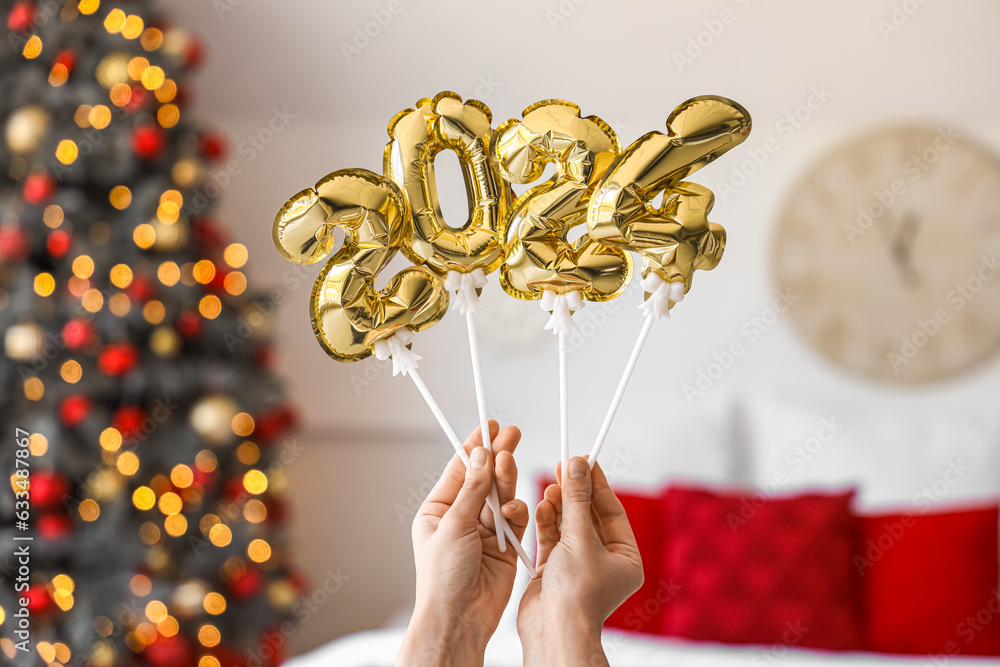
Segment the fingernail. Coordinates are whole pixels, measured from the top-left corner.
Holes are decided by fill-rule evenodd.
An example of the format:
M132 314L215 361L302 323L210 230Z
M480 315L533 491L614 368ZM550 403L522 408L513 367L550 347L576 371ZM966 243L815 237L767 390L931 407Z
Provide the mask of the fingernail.
M510 513L514 512L517 506L513 501L506 504L502 507L502 510Z
M582 479L586 477L588 466L584 460L580 458L574 458L569 463L569 474L571 479Z
M477 447L473 449L470 457L471 467L473 469L481 469L486 466L487 457L487 453L484 447Z

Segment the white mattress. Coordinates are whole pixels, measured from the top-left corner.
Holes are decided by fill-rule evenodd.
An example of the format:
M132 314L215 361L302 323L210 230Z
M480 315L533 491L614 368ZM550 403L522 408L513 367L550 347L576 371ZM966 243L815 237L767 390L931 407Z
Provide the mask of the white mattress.
M1000 665L1000 659L988 658L957 657L933 659L929 656L891 656L869 653L835 653L783 647L747 647L683 641L638 634L607 630L602 643L613 667L660 667L671 666L694 667L814 667L848 664L864 667L868 665L895 665L903 667L930 667L939 665L948 667ZM359 633L336 640L285 663L287 667L392 667L404 632L400 627ZM487 650L485 667L521 667L520 645L515 633L501 630L494 637Z

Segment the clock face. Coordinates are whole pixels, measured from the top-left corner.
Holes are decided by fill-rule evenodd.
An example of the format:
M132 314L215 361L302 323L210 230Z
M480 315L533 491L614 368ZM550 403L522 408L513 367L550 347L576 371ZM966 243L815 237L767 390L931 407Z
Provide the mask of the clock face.
M775 240L773 260L778 288L790 291L790 316L796 326L825 356L841 366L881 380L901 382L929 381L944 378L975 367L996 351L1000 342L1000 162L947 126L901 128L873 134L826 157L795 189L780 219Z

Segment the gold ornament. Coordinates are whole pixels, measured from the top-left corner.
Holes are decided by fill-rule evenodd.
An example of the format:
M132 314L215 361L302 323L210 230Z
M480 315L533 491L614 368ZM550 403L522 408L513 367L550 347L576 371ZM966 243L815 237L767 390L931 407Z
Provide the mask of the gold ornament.
M684 280L686 292L690 287L693 270L717 267L725 247L725 231L721 226L706 220L714 202L714 194L705 187L681 180L746 140L751 128L750 114L735 101L715 96L699 96L684 102L672 112L667 121L667 134L653 131L638 139L623 152L608 169L590 202L587 227L591 236L615 247L638 251L643 259L642 276L654 272L667 282ZM663 205L658 210L649 203L663 191Z
M29 361L41 354L45 341L44 331L34 323L15 324L8 328L4 337L4 347L6 355L13 360L22 361Z
M502 230L506 260L500 270L501 283L508 294L524 300L540 300L543 289L561 293L579 291L586 301L606 301L618 295L627 287L632 271L632 258L627 252L609 246L587 234L571 244L566 237L573 228L586 222L589 199L604 172L622 148L616 135L606 122L592 115L581 119L579 106L562 100L544 100L525 109L520 120L510 119L497 128L490 143L490 154L493 165L505 180L518 184L530 183L540 177L547 163L555 164L556 172L551 179L526 191L512 206L511 212Z
M42 108L34 104L20 108L9 117L5 130L5 136L7 144L12 153L22 155L28 155L36 151L48 133L51 122L51 116Z
M445 91L432 98L418 101L415 109L402 110L390 122L388 129L390 139L384 151L384 172L404 193L411 211L411 224L406 224L402 253L416 265L425 265L441 276L452 270L467 272L482 268L488 274L502 263L501 246L497 232L511 202L512 194L509 184L499 179L489 165L488 148L493 132L491 126L492 114L487 106L475 99L464 102L456 93ZM448 149L455 151L463 171L468 201L469 218L463 227L450 226L443 218L436 182L434 160L437 154Z
M239 407L233 399L222 395L211 395L201 399L193 406L189 415L189 423L195 431L213 445L223 445L235 438L231 425L233 418L239 413Z
M393 182L365 169L346 169L331 173L316 184L315 188L302 191L290 199L277 214L272 231L275 246L286 259L299 264L312 264L320 261L334 249L334 228L341 227L346 235L343 245L326 263L313 288L310 310L314 332L326 353L338 361L351 362L371 356L375 342L390 337L401 328L420 331L433 325L443 317L448 305L448 295L441 280L426 268L407 268L396 274L380 292L374 288L374 281L401 247L409 214L405 198Z

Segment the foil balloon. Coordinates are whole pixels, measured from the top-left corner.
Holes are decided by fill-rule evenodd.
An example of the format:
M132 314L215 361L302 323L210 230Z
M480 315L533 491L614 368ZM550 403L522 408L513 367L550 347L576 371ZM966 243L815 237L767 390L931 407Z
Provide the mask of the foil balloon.
M310 312L314 333L327 354L338 361L349 362L360 360L372 354L377 343L393 337L403 329L419 331L430 327L442 318L448 307L448 295L441 280L427 269L416 267L407 268L394 275L382 290L375 290L375 280L401 247L408 218L407 201L394 183L378 174L363 169L346 169L331 173L316 184L289 199L276 216L272 231L275 246L286 259L299 264L316 264L334 250L334 230L339 227L345 234L343 245L326 263L312 289Z
M490 166L487 153L492 133L492 114L487 106L476 100L463 101L457 94L445 91L430 99L419 100L415 109L404 110L393 118L388 129L390 139L384 151L384 172L406 195L412 214L412 223L407 226L402 251L415 264L423 264L443 277L449 271L470 272L481 268L485 274L494 271L503 260L498 231L512 199L510 185L499 179ZM453 150L457 155L463 172L468 202L469 218L462 226L456 226L445 221L441 208L436 181L434 163L435 156L443 150Z
M749 113L735 101L715 96L700 96L688 100L675 109L667 120L667 133L651 132L638 139L623 152L608 169L589 204L588 229L592 237L612 246L638 251L643 259L642 276L654 272L665 282L683 281L687 292L690 287L693 270L715 268L725 248L725 233L721 226L709 222L706 217L714 202L714 195L705 187L682 180L745 140L752 128ZM654 207L650 202L660 193L664 194L662 206Z
M592 115L582 119L578 105L560 100L544 100L525 109L521 119L510 119L497 128L490 143L490 158L501 176L512 183L527 184L539 179L548 163L555 165L555 173L551 179L528 190L515 201L502 231L506 260L500 270L501 283L507 293L523 300L540 300L546 291L562 294L576 292L583 301L606 301L618 295L627 287L632 271L631 255L621 249L612 247L586 234L573 243L566 238L572 229L586 222L589 200L602 176L620 151L620 143L614 131L602 120Z

